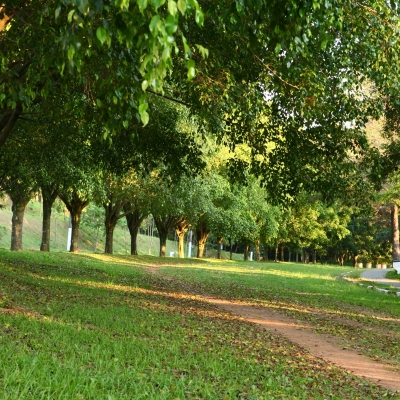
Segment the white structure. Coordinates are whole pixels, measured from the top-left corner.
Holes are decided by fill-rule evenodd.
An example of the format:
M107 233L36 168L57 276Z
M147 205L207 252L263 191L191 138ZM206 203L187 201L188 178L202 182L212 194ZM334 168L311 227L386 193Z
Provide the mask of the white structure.
M393 260L393 267L399 274L400 272L400 260Z

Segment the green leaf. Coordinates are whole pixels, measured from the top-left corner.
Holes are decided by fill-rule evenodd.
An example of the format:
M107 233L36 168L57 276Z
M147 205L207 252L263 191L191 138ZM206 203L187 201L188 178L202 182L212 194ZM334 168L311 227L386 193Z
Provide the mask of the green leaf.
M129 8L129 4L130 0L122 0L120 6L121 9L124 10L128 10Z
M143 12L144 9L146 9L148 4L147 0L137 0L137 2L140 12Z
M160 7L165 3L165 0L151 0L151 4L153 5L156 10Z
M157 14L158 15L154 15L149 25L150 32L151 32L154 37L156 35L157 25L158 25L160 20L160 16Z
M68 53L68 59L71 60L73 59L75 53L75 49L73 45L72 44L69 46Z
M199 26L203 26L204 20L204 16L203 12L199 9L196 9L195 18L196 22Z
M176 31L178 27L178 22L177 18L170 14L167 18L165 22L165 28L168 34L171 35L176 32Z
M103 45L107 38L107 32L105 28L103 27L98 27L96 31L96 36L101 43Z
M187 75L189 80L193 79L195 76L195 61L191 59L192 60L188 60L187 65L188 71Z
M175 16L177 14L178 10L176 1L172 0L168 0L168 10L171 15Z
M275 47L275 53L278 53L276 54L280 53L281 49L281 43L277 43Z
M142 83L142 90L145 91L146 91L146 90L148 86L148 81L146 80L145 79Z
M140 115L142 115L142 113L144 113L148 108L148 103L143 103L139 105L139 109L138 110Z
M75 12L75 9L74 9L72 10L68 13L68 14L67 18L68 22L72 22L72 18Z
M186 11L187 7L186 1L184 0L178 0L177 3L178 10L180 11L182 15L184 15Z
M196 44L196 46L200 52L203 58L203 59L207 58L209 54L209 50L206 48L205 48L201 45Z
M78 8L81 13L85 15L88 13L89 9L89 4L88 0L81 0L79 1L78 2Z
M141 120L144 126L146 126L148 124L149 120L149 115L145 110L141 115L140 113Z

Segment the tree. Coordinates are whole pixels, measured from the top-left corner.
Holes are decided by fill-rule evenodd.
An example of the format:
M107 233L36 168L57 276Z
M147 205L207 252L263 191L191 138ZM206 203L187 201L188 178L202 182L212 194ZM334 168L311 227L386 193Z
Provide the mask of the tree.
M202 2L206 15L204 19L198 3L192 0L185 1L151 2L133 1L126 5L95 3L80 0L48 3L8 1L1 25L2 60L1 87L3 110L2 126L6 132L14 119L57 87L65 88L74 81L88 104L94 105L106 128L99 135L116 133L136 119L148 123L150 109L147 99L160 95L173 101L187 104L208 130L233 149L239 144L248 143L252 150L249 167L264 183L276 200L284 201L305 189L310 192L317 189L331 195L339 193L345 185L354 185L355 167L349 152L362 152L366 147L363 129L369 117L377 117L382 109L382 99L364 90L364 82L369 78L382 91L397 93L398 61L398 8L384 0L368 0L360 6L349 0L333 3L329 1L268 1L233 3ZM237 174L245 164L234 159L231 164L233 175ZM29 13L30 24L24 24L23 13ZM371 28L369 35L364 31L366 20Z

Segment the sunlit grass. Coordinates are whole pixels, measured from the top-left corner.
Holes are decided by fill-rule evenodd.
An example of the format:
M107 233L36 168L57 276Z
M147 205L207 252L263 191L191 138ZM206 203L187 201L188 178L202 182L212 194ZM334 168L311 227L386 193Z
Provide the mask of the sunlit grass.
M0 372L0 398L6 400L27 399L211 399L375 399L396 396L350 375L315 358L288 342L217 308L204 300L200 293L207 293L284 310L289 313L310 315L312 298L321 301L314 287L320 282L329 288L330 299L335 301L333 271L343 271L332 267L315 270L298 266L248 263L185 261L144 256L134 257L80 254L25 252L15 253L0 251ZM277 288L283 282L289 282L292 298L286 287L282 296ZM169 281L153 273L154 269L175 278ZM356 286L340 284L342 289L359 290ZM346 309L347 313L357 314L355 310ZM307 288L307 281L314 289Z
M340 274L350 269L326 265L311 265L283 263L258 263L254 262L225 267L224 262L217 266L175 266L163 267L160 271L196 288L200 292L204 291L217 296L279 310L289 316L313 326L316 332L334 335L347 347L352 347L373 357L377 357L384 362L400 367L399 343L400 339L400 298L393 295L387 295L335 278Z

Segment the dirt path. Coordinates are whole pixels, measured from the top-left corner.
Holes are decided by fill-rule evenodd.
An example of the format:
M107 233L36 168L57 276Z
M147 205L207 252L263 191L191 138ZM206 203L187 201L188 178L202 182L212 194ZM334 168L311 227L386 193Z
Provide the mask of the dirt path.
M400 391L400 373L395 371L389 366L372 360L354 350L344 348L339 344L334 336L323 334L317 334L313 332L311 326L297 321L272 308L235 301L224 300L210 296L204 295L201 298L215 305L224 310L241 317L247 321L257 324L261 328L282 336L306 350L312 355L322 359L344 369L353 374L362 378L367 379L389 390ZM160 274L158 268L147 268L150 272L170 281L177 283L186 291L191 291L188 286L170 277Z

